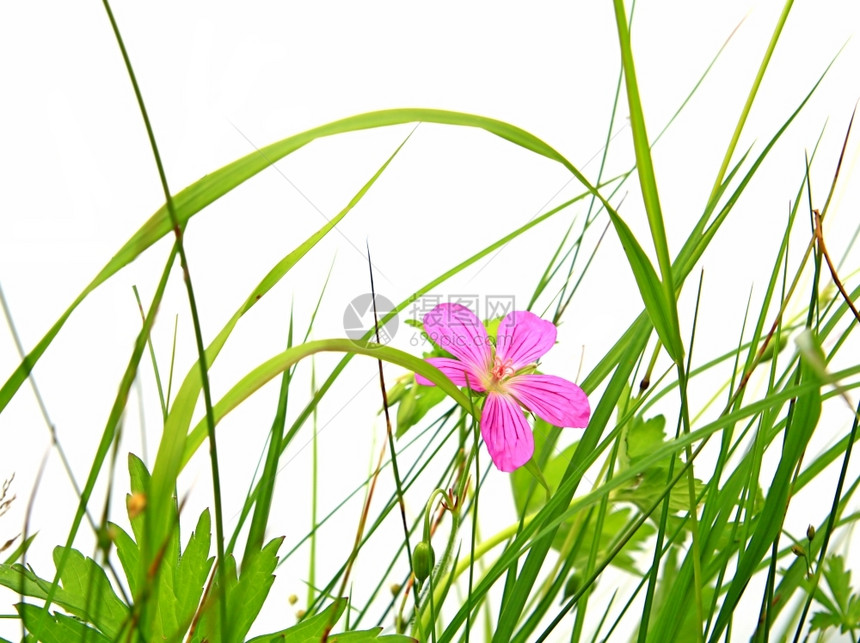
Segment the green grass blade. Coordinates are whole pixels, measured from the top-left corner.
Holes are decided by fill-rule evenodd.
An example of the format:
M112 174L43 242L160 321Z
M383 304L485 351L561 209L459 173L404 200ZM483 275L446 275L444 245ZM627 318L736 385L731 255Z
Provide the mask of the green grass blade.
M630 114L630 122L641 190L661 274L662 295L659 300L645 303L650 315L661 319L662 330L655 318L655 326L668 352L676 363L680 364L684 353L675 299L676 295L672 273L672 268L650 148L638 87L628 25L623 0L614 0L615 13ZM631 255L625 246L629 260Z
M823 383L815 368L802 365L798 372L798 383L812 383L814 387L798 397L796 403L790 409L786 425L782 455L751 541L738 563L737 569L709 638L711 643L718 641L754 572L769 548L779 535L786 510L791 478L815 428L821 413L822 398L820 388Z
M183 227L193 216L225 194L279 160L315 140L328 136L367 129L418 122L425 122L479 128L563 165L579 177L584 178L561 154L540 139L520 128L492 118L452 111L416 108L405 108L371 112L342 119L299 133L255 151L205 176L171 198L178 224ZM174 231L167 205L160 208L122 247L87 286L16 369L0 390L0 412L5 407L76 308L90 293L160 239Z

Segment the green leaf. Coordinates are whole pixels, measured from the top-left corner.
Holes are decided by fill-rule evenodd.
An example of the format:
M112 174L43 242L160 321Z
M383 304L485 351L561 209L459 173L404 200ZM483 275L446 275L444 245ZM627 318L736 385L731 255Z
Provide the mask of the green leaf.
M344 597L333 603L323 611L313 616L304 619L294 626L275 633L257 636L246 643L305 643L318 642L326 630L340 619L347 605L347 601Z
M830 627L841 626L841 618L837 615L830 612L815 612L810 619L810 632L817 630L824 630Z
M445 399L446 395L444 391L436 386L425 386L417 384L412 376L408 376L410 381L405 383L402 394L398 402L396 420L396 436L399 438L426 416L426 414Z
M209 556L211 536L211 522L209 510L207 509L202 512L176 567L175 594L177 606L176 610L178 623L184 633L191 621L200 601L208 575L215 558Z
M142 460L134 454L129 453L128 458L128 466L129 470L131 494L141 494L145 503L149 493L150 481L150 474ZM133 512L129 510L129 518L136 542L141 543L144 537L143 531L144 527L144 518L142 512ZM127 505L132 496L130 494L127 498Z
M836 602L843 613L847 612L851 591L850 579L851 573L844 566L844 559L838 555L834 555L828 557L824 572L825 578Z
M66 643L80 641L85 641L89 643L110 643L111 639L73 618L60 614L50 614L40 607L20 602L16 607L27 630L39 641L43 643Z
M522 468L513 472L510 476L514 501L519 515L533 514L546 504L544 494L536 492L537 483L535 478ZM605 517L599 538L598 559L603 558L615 544L614 540L617 535L623 533L631 521L632 512L628 509L624 508L608 513ZM635 574L639 573L634 564L634 553L643 546L644 542L654 531L652 527L644 524L630 539L623 549L612 561L613 566ZM560 453L550 458L543 467L543 475L550 488L556 490L578 445L572 443ZM585 569L588 561L588 556L594 537L594 521L589 521L585 528L585 532L579 536L580 544L573 561L574 569ZM535 422L534 433L536 458L541 454L553 428L544 421L539 419ZM576 519L570 519L560 526L552 541L552 548L560 552Z
M657 448L664 445L665 439L665 416L659 415L646 420L639 416L634 417L622 430L622 439L618 462L622 470L630 467L634 468L638 462L652 453Z
M61 571L60 579L66 592L77 597L86 606L90 621L109 637L114 638L118 635L129 614L129 608L116 595L103 569L94 560L84 557L78 550L56 547L53 552L54 562L58 566L65 553L66 565Z
M630 113L630 124L641 191L662 278L662 282L658 279L645 255L634 238L622 241L648 312L667 351L676 363L680 364L683 357L683 347L675 297L675 289L671 263L651 153L638 86L627 18L622 0L614 0L616 21ZM618 233L620 218L610 215Z
M619 465L618 472L630 469L637 471L638 475L628 486L618 490L614 497L615 501L627 501L632 502L645 511L651 507L663 493L670 478L670 466L674 460L673 471L678 471L684 465L679 455L669 458L640 470L637 464L666 444L665 425L665 417L660 415L646 420L638 416L634 417L623 429L618 461ZM689 493L686 486L676 486L669 493L669 507L671 512L675 513L689 510ZM704 488L704 483L696 478L694 484L697 496Z
M226 590L221 588L216 579L212 594L217 602L223 591L225 595L229 612L229 622L224 630L219 632L218 624L219 612L214 601L210 601L204 610L194 637L194 641L219 640L238 643L242 642L256 619L274 581L274 572L278 561L277 552L284 539L280 537L272 540L255 554L245 557L240 575L238 572L235 558L231 553L225 560Z
M140 589L138 580L138 576L140 561L140 551L138 545L130 535L119 526L113 523L109 523L109 528L112 532L117 554L128 584L132 596L137 596Z
M38 577L31 571L18 564L10 565L0 564L0 585L25 596L40 599L46 599L51 582ZM68 612L84 619L88 619L88 608L85 598L71 593L62 588L58 588L54 595L54 602Z
M674 298L669 301L665 294L664 288L645 252L628 226L614 210L606 208L629 262L647 313L662 343L673 360L677 362L683 358L683 347L672 311L677 315Z

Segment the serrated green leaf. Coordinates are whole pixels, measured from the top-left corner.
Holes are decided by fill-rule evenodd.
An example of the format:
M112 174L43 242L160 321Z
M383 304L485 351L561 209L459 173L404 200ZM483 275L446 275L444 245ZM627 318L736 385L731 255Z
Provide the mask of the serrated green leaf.
M347 600L343 598L336 601L319 613L313 616L305 618L294 626L275 633L257 636L246 643L314 643L319 641L327 627L338 622L346 608Z
M16 608L27 630L39 641L43 643L67 643L79 641L87 641L87 643L110 643L111 639L73 618L60 614L51 614L39 607L20 602Z
M638 416L633 418L622 431L618 462L620 472L629 469L637 470L637 464L666 443L665 426L665 416L659 415L646 420ZM625 488L618 490L614 496L615 501L631 501L645 511L662 495L669 480L669 468L673 458L669 456L664 461L639 471L637 477ZM689 493L686 486L676 486L669 493L669 509L673 513L689 510ZM703 481L696 479L694 484L696 495L704 489ZM684 464L677 454L674 458L674 471L679 470Z
M31 571L18 564L10 565L0 564L0 585L26 596L39 599L47 598L48 589L51 585L51 581L40 578ZM71 593L61 587L55 592L54 602L68 612L82 618L87 618L87 609L86 602L80 597Z
M824 630L830 627L836 627L841 624L841 620L839 616L830 612L815 612L810 619L810 632L817 630Z
M625 468L633 466L643 458L651 454L654 450L665 442L665 416L659 415L645 420L638 416L633 418L622 431L622 441L619 453L619 465Z
M195 529L192 533L177 565L175 584L178 620L180 627L184 630L190 623L201 599L205 583L214 560L209 554L211 542L211 522L209 510L205 509L201 514Z
M129 614L129 608L116 595L103 569L90 558L85 558L78 550L56 547L53 553L54 561L57 566L66 553L66 564L60 576L63 587L68 593L77 596L87 608L90 622L112 639L118 635Z
M256 619L274 581L274 572L278 561L277 552L284 539L280 537L272 540L256 554L245 557L240 575L237 571L236 561L234 555L228 555L225 560L226 592L216 582L212 596L218 596L223 592L226 596L230 619L226 632L217 632L218 610L216 606L210 603L204 611L194 637L194 641L213 640L241 643ZM273 640L277 640L277 634Z
M846 570L842 556L836 555L828 556L825 568L824 575L833 596L842 612L846 612L851 594L850 577L850 571Z

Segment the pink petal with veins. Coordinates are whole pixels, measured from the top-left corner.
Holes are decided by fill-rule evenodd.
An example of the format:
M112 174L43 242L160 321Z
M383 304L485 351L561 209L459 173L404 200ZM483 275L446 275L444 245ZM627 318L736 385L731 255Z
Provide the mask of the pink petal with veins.
M512 361L513 369L517 370L535 362L552 348L556 340L557 330L555 325L528 311L515 311L508 314L499 324L496 342L496 356L503 363L508 360Z
M483 391L480 381L480 376L470 371L468 366L459 360L442 357L435 357L424 360L441 370L456 386L469 386L472 390L479 391ZM415 377L417 384L431 386L436 385L431 381L416 372Z
M425 315L423 322L425 332L436 344L466 364L470 371L480 375L489 373L492 361L492 351L484 325L468 308L459 304L440 304Z
M587 397L579 386L560 377L551 375L529 374L512 377L505 382L506 390L521 402L529 410L554 426L583 428L589 423L590 407Z
M490 392L487 396L483 408L480 424L481 433L495 466L502 471L512 472L530 460L534 451L534 439L531 430L519 405L512 399L502 394Z

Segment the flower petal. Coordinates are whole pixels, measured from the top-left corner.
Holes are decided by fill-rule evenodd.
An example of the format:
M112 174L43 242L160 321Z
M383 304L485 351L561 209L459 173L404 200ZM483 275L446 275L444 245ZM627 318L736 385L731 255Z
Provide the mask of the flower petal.
M579 386L563 378L551 375L528 374L513 377L505 382L507 390L527 408L541 418L555 426L583 428L589 423L590 407L587 397Z
M423 321L425 331L432 341L462 361L475 375L475 379L484 379L489 372L492 360L492 351L484 325L468 308L459 304L439 304L426 314Z
M480 424L481 433L495 466L502 471L511 472L523 465L532 457L534 450L534 440L532 432L520 407L514 400L505 395L491 392L487 396L483 408Z
M547 352L555 344L557 332L555 325L528 311L515 311L508 314L499 324L496 341L496 355L503 362L511 360L515 371L535 362Z
M427 358L426 361L434 366L444 373L452 382L458 386L469 386L472 390L479 391L485 390L480 383L480 379L468 369L470 368L459 360L441 357ZM431 381L416 372L415 377L417 384L429 386L436 385Z

